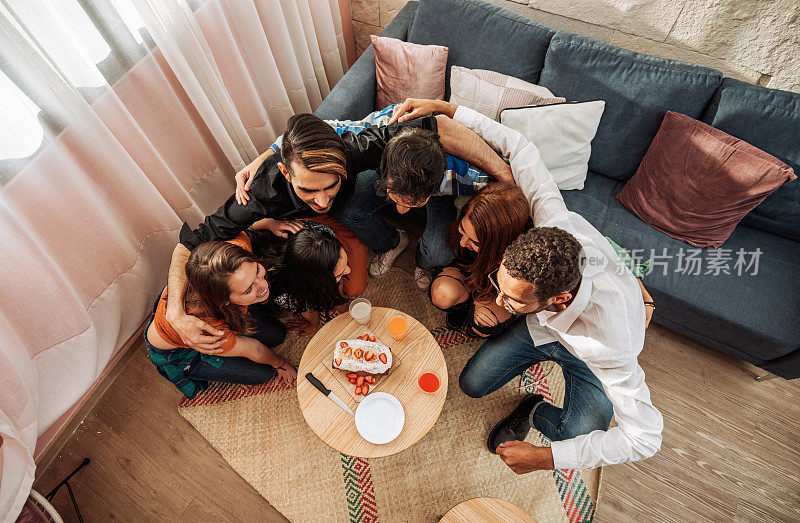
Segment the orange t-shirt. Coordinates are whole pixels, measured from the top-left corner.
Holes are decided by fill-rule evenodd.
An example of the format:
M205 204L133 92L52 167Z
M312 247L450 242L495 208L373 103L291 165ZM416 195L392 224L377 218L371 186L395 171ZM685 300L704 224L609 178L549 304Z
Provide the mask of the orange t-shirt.
M167 287L162 292L155 313L153 323L158 333L166 342L177 347L184 347L185 345L180 336L166 319L167 297ZM224 321L214 318L205 315L203 310L195 308L187 308L186 312L201 319L210 325L220 330L224 331L223 337L225 341L220 347L223 354L231 350L235 346L237 332L232 331ZM242 247L252 253L252 246L249 238L243 231L235 238L226 242ZM245 313L248 306L243 306Z

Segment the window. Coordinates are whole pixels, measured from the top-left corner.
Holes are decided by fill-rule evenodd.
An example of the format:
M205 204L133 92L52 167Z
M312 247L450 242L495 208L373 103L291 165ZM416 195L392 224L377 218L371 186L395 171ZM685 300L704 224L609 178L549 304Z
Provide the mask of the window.
M46 144L49 136L57 136L67 124L58 103L58 91L77 90L89 104L120 78L152 48L153 44L136 9L129 0L6 0L0 7L1 22L9 29L0 48L0 170L0 185L4 185L29 162Z

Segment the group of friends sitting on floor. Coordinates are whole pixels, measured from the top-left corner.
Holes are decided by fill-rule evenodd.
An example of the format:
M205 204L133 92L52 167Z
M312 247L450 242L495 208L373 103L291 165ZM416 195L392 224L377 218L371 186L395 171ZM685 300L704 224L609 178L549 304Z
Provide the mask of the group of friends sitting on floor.
M292 116L279 140L236 176L236 193L194 229L184 224L172 258L167 286L158 298L144 335L148 352L158 371L190 399L212 381L256 385L278 378L294 384L296 367L271 349L283 343L288 327L307 335L317 330L321 322L346 309L350 299L363 293L369 277L384 277L410 241L406 232L390 225L379 211L391 205L401 214L424 207L427 222L416 250L415 283L446 314L448 326L485 341L463 368L458 381L462 392L476 399L494 392L537 362L554 361L561 367L566 384L563 408L553 405L537 394L530 394L488 433L487 446L517 473L556 468L588 468L646 458L659 451L663 421L654 407L637 360L655 304L609 241L580 215L569 211L536 146L519 133L471 109L441 101L410 99L354 121L324 121L309 113ZM552 441L551 447L539 447L523 441L534 427ZM284 324L277 317L282 309L292 313ZM368 248L376 254L368 266Z

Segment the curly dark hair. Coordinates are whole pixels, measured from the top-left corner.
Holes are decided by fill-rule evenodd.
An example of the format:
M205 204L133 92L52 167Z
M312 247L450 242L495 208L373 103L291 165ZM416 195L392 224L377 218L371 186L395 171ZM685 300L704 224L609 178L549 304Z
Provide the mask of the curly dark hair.
M446 165L446 154L437 134L428 130L416 128L404 128L389 141L382 155L380 166L381 177L376 188L382 192L390 190L409 203L423 202L441 186Z
M569 233L557 227L535 227L520 235L506 250L503 259L503 264L512 277L533 283L535 296L539 301L544 301L560 293L574 290L581 281L580 262L581 244Z
M340 257L342 245L334 235L326 231L306 228L291 236L283 247L279 261L271 277L275 290L274 297L286 292L300 309L312 310L325 314L331 309L345 302L339 290L339 285L334 276L334 271Z

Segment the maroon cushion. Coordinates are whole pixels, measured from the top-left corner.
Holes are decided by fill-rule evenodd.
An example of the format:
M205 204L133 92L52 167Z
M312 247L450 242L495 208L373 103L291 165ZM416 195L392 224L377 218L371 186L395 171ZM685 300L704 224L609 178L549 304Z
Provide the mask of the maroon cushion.
M647 224L668 235L696 247L716 248L722 245L742 218L772 192L784 183L797 178L790 166L763 151L720 130L682 114L668 110L657 133L637 171L616 197L619 201Z

